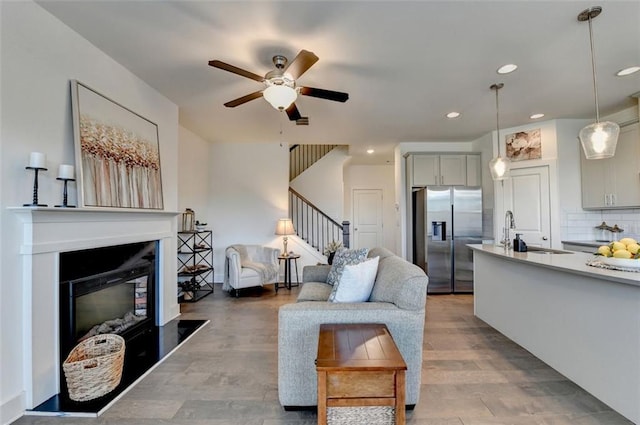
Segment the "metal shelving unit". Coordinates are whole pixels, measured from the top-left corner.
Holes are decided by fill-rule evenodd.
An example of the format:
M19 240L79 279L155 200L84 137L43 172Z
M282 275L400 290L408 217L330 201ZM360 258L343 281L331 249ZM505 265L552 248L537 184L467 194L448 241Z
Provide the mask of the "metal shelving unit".
M178 232L178 298L179 302L195 302L214 292L213 280L214 270L213 266L212 231L204 230L206 231L188 231Z

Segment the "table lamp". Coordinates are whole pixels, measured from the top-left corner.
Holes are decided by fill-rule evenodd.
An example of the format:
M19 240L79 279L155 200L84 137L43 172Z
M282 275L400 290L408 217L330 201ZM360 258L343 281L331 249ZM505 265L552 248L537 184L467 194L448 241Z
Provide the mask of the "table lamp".
M287 245L287 236L290 235L295 234L295 230L293 226L292 220L289 218L285 218L283 219L279 219L276 225L275 234L283 236L283 246L284 250L282 256L288 256Z

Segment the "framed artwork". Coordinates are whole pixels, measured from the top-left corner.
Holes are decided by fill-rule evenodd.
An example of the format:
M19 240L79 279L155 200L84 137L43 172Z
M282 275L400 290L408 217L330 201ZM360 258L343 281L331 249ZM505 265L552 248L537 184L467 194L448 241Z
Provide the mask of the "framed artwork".
M512 161L516 161L534 159L541 159L541 129L533 129L535 130L523 131L510 134L505 136L507 158L508 158Z
M71 83L75 149L77 171L78 202L80 207L101 207L151 209L163 209L163 198L159 149L158 125L74 79Z

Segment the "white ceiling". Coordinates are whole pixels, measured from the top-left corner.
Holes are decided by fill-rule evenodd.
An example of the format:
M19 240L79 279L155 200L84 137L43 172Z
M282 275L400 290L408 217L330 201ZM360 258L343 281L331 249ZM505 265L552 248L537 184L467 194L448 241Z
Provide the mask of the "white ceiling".
M370 147L378 149L371 161L389 160L392 146L400 142L431 141L470 141L496 129L495 93L488 88L495 82L506 83L500 94L500 127L505 128L531 123L529 116L539 111L547 115L542 119L595 117L587 22L577 22L578 13L591 6L602 5L603 13L593 21L600 114L612 113L635 104L630 95L640 91L640 72L623 78L613 75L621 68L640 64L640 1L340 1L105 1L43 1L39 4L179 106L181 124L209 142L339 143L352 145L351 153L357 156ZM310 117L310 126L297 126L261 98L235 108L224 108L223 103L261 89L261 83L208 66L207 62L215 58L260 75L272 69L271 56L284 53L291 61L302 48L312 51L321 59L298 80L301 85L348 92L350 97L345 104L303 96L296 103L302 115ZM516 73L500 76L495 69L507 62L520 65ZM457 119L445 119L445 113L456 110L463 115Z

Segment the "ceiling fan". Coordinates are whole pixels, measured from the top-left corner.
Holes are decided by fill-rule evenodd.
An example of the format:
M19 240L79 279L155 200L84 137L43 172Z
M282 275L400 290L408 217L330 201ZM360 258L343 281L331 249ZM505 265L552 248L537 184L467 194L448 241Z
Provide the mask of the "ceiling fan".
M303 95L341 102L348 100L348 93L334 91L297 85L295 81L320 59L314 53L306 50L301 50L290 64L285 56L277 55L272 58L276 69L268 72L264 77L218 60L209 60L209 65L262 83L266 86L263 90L257 91L225 103L224 106L232 108L263 96L274 108L286 112L290 120L308 124L308 117L302 117L295 103L298 95Z

